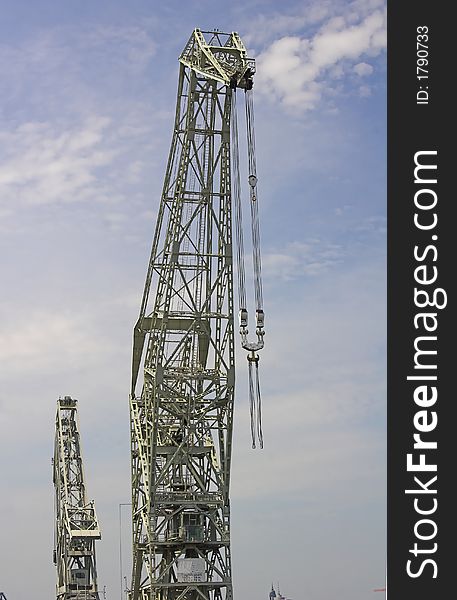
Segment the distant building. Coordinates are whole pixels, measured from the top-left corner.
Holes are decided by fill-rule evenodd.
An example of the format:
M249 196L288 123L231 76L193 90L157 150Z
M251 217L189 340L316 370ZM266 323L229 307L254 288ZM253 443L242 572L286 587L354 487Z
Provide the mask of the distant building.
M278 585L278 589L277 594L272 583L271 590L269 594L269 600L289 600L291 599L286 599L286 597L281 594L279 587L279 582Z

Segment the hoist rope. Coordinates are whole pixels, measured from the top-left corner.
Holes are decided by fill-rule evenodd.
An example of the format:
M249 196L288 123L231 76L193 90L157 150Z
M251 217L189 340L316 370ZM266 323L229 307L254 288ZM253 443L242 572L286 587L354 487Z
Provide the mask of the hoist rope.
M231 130L232 158L233 177L232 184L232 194L234 199L235 217L235 229L237 252L238 296L239 294L239 309L246 309L245 269L244 258L244 245L242 215L240 174L239 159L238 130L236 102L236 95L235 90L232 90L232 117L231 121L232 125Z
M236 90L232 89L232 115L231 124L232 164L233 172L232 193L234 201L235 215L235 239L237 248L238 286L240 317L240 330L242 347L249 352L248 357L249 397L252 447L256 449L256 440L258 440L260 448L263 448L263 440L261 406L261 394L259 376L259 357L256 351L263 348L264 324L262 281L261 268L260 239L257 186L253 104L252 90L246 90L245 96L248 162L248 180L250 188L251 231L256 315L256 328L257 342L251 342L247 341L248 329L248 316L246 298L246 280L244 258L244 246L241 195L238 131L236 100Z
M250 361L248 356L248 370L249 392L250 416L250 423L252 444L252 448L255 449L256 447L256 405L254 391L254 383L252 373L252 361Z
M256 449L256 438L259 442L259 445L262 450L263 446L262 416L261 407L261 393L260 388L259 373L258 369L259 359L258 355L248 356L249 388L250 414L251 428L252 448ZM253 362L255 365L255 373L253 373Z
M263 438L262 423L261 400L261 396L259 376L259 364L258 360L255 361L256 387L257 411L257 435L261 449L263 449Z
M256 309L260 311L263 307L262 277L261 270L260 234L258 208L257 187L256 158L254 127L253 94L252 89L245 92L246 121L247 135L248 166L249 170L250 193L252 246L253 258L254 280L256 304Z

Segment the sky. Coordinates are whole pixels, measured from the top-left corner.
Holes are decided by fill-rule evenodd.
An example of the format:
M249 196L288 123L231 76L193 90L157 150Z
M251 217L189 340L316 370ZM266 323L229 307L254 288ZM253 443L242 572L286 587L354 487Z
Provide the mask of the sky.
M11 600L54 598L52 457L57 397L69 394L78 400L88 495L95 500L103 535L97 546L99 586L109 600L122 599L121 579L130 577L129 512L130 490L128 398L133 324L137 319L172 132L178 75L178 57L195 27L238 32L257 65L254 90L266 329L262 363L264 450L251 450L244 351L238 353L231 494L232 514L232 562L235 599L265 600L273 582L291 600L365 600L384 584L386 541L386 33L385 2L378 0L271 1L265 0L221 1L85 0L0 0L0 467L0 590Z

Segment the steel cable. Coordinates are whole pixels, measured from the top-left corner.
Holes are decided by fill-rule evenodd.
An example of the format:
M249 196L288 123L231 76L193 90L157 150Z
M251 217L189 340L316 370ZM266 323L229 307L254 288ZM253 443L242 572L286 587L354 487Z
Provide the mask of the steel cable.
M237 252L237 263L239 306L239 309L246 309L245 269L244 258L244 245L242 216L241 193L239 157L238 130L236 100L236 92L232 89L232 104L231 133L233 180L232 185L235 213L235 228Z

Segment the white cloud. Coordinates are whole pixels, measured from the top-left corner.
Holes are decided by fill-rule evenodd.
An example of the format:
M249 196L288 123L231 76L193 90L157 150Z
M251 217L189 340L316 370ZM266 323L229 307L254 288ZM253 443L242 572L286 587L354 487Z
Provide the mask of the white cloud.
M142 202L143 194L132 190L143 182L141 176L145 163L140 157L144 151L146 139L148 155L152 153L153 149L149 140L150 128L129 127L130 122L135 123L137 116L128 114L121 117L125 120L120 122L102 115L86 116L75 122L64 121L54 122L25 122L8 131L0 131L0 207L4 210L12 210L16 212L25 206L36 206L88 202L109 206L123 204L128 189L130 205L135 202ZM119 218L107 215L106 219L111 222Z
M258 69L256 83L258 89L266 95L271 95L287 109L300 112L314 109L325 93L331 90L333 81L340 78L350 67L367 72L368 64L359 62L357 68L352 65L354 61L365 55L374 57L386 47L386 15L384 10L376 10L358 22L353 23L354 15L334 17L311 37L285 36L275 41L257 57Z
M128 67L136 71L144 69L151 59L156 53L157 49L157 45L145 29L139 26L128 26L102 25L82 33L80 41L84 46L101 47L105 47L111 45L117 61L120 60L124 63L128 63Z
M94 334L90 330L90 325L84 317L64 312L55 314L39 310L31 311L19 324L15 321L3 326L0 336L0 360L9 374L13 372L20 371L26 366L28 373L35 372L45 369L50 370L71 365L85 357L91 356L95 357L103 346Z
M265 14L259 13L256 18L252 20L246 33L242 37L248 45L256 47L272 41L276 38L286 33L291 34L299 31L316 29L320 24L340 18L343 14L348 23L356 23L375 10L381 8L385 5L385 0L355 0L351 2L335 0L317 0L299 4L292 13L287 13L287 7L282 5L280 12ZM296 10L301 6L301 10Z
M364 219L358 224L354 226L354 231L359 232L371 232L379 234L385 235L387 230L387 220L385 216L381 215L372 215Z
M130 216L122 212L115 211L111 212L107 212L103 214L104 219L107 224L110 231L115 232L121 231L125 226L129 220Z
M75 78L84 79L88 65L84 62L89 55L92 69L103 69L105 86L113 79L113 74L117 74L117 80L121 80L130 72L138 76L139 72L147 67L152 57L156 54L157 44L142 26L118 26L105 24L96 26L51 28L38 30L35 35L27 38L25 42L16 44L0 43L0 67L4 84L0 90L0 96L12 97L19 93L28 93L27 86L34 82L34 96L51 91L54 98L59 96ZM51 87L57 74L60 86ZM61 111L66 106L60 106Z
M139 72L146 67L156 52L157 44L141 24L120 26L103 22L78 28L68 26L57 29L37 29L33 35L18 39L17 43L0 43L0 66L4 83L0 91L0 210L12 211L13 216L28 211L26 216L9 225L6 217L1 220L0 227L10 233L30 230L30 220L43 211L44 206L84 203L88 220L97 211L109 210L113 213L112 205L127 207L125 200L128 193L129 206L142 209L146 199L141 186L145 178L145 165L149 165L146 177L150 178L155 166L155 147L161 143L162 118L151 122L151 101L131 90L131 80L142 81L143 74ZM115 226L111 215L105 219L117 230L121 229L120 219ZM2 118L2 110L7 111L6 118Z
M252 25L251 30L244 38L247 44L258 44L275 37L285 32L291 32L298 31L304 27L316 25L321 22L331 14L332 6L332 2L326 1L321 2L306 6L306 8L301 14L287 15L282 12L274 15L273 17L260 14L254 21Z
M19 125L14 131L0 134L0 139L3 143L6 155L0 168L0 195L4 203L23 202L30 204L43 204L59 202L73 202L85 199L97 190L96 173L99 168L110 164L116 155L117 151L105 143L104 134L110 122L107 118L96 116L88 119L78 127L65 127L61 129L56 125L50 123L30 122Z
M344 257L344 251L342 247L338 245L329 243L324 243L319 240L311 239L307 243L297 242L291 242L283 249L276 251L264 253L262 260L263 270L266 278L274 279L291 280L304 276L314 276L329 270L342 262Z
M370 64L363 62L356 64L353 69L356 74L361 77L370 75L372 74L374 69L373 68Z

